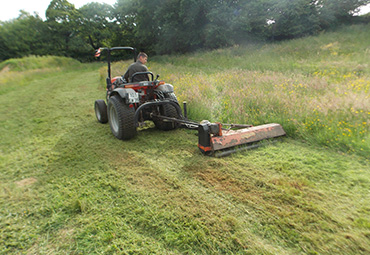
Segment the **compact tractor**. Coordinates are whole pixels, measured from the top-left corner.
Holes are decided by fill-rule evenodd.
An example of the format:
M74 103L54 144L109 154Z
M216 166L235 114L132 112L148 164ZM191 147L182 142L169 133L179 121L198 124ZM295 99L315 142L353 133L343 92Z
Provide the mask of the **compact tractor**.
M131 47L115 47L111 48L99 48L94 56L98 56L103 51L107 51L108 75L106 82L107 87L106 100L95 100L95 112L97 119L100 123L105 123L109 122L110 128L115 137L122 140L129 140L137 135L137 128L142 125L145 121L149 120L153 121L156 127L161 130L171 130L181 127L198 130L198 146L201 152L207 155L221 156L225 156L238 150L256 147L260 141L267 139L284 136L285 132L279 123L268 124L257 126L234 124L209 123L209 121L195 122L187 119L186 102L183 106L184 110L184 115L174 93L174 89L172 85L158 79L159 75L154 78L153 72L140 72L133 74L130 81L126 81L123 76L111 77L111 53L114 51L125 50L132 51L136 63L136 50ZM149 81L132 82L135 75L148 75Z

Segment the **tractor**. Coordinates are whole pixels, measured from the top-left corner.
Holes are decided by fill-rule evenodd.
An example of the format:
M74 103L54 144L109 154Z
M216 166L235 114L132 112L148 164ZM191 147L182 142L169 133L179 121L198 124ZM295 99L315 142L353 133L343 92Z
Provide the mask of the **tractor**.
M106 102L100 99L95 101L95 111L97 120L101 123L105 123L109 122L110 128L115 137L122 140L128 140L136 136L138 127L144 124L148 120L153 121L156 127L161 130L171 130L181 127L190 129L194 129L198 131L198 147L201 152L206 155L212 155L218 157L226 156L234 152L246 149L258 147L261 141L279 137L287 135L281 125L276 123L267 124L256 126L245 124L230 124L212 123L208 121L196 122L187 119L187 115L186 102L183 106L184 110L183 114L176 97L173 86L163 81L159 80L159 75L154 78L153 72L138 72L132 75L131 80L126 81L123 76L111 77L111 51L128 50L133 52L134 58L134 62L136 62L136 50L131 47L114 47L112 48L101 48L96 52L96 56L100 55L101 51L107 51L108 75L106 82ZM133 82L136 75L147 75L150 77L148 81Z
M153 72L138 72L134 74L128 82L121 76L111 77L111 53L114 51L132 51L134 58L134 62L136 62L136 50L131 47L114 47L112 48L101 48L97 51L96 56L103 51L107 51L108 76L106 80L106 102L101 99L95 101L94 107L97 120L101 123L109 123L111 131L116 138L123 140L128 140L136 136L138 127L142 125L148 120L153 121L156 127L161 130L172 130L178 127L178 123L168 120L156 116L163 116L178 119L182 119L182 112L178 102L172 85L160 80L158 75L154 78ZM149 75L149 81L132 82L136 75Z

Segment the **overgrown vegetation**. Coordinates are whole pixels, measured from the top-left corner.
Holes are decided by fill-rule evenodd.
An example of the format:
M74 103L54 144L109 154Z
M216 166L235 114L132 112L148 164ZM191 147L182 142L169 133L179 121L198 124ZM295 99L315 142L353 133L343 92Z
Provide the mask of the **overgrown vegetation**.
M281 123L291 137L303 139L318 145L366 156L370 155L369 119L370 115L370 78L369 63L370 49L367 43L370 39L369 26L352 26L343 28L340 32L327 33L320 36L273 44L244 46L236 46L228 49L190 55L159 57L150 63L150 69L155 70L170 83L176 85L179 101L188 100L190 111L195 119L201 120L207 118L211 121L221 121L225 123L249 123L255 125L274 122ZM130 62L116 65L116 75L125 70ZM106 71L102 68L100 77L106 77Z
M151 127L140 130L137 138L125 142L115 139L108 127L97 122L94 115L93 104L95 99L104 98L105 90L99 78L106 69L100 64L79 64L72 61L57 67L46 65L47 58L33 59L40 62L37 72L19 76L32 70L20 69L16 71L2 63L1 79L0 158L0 253L5 254L287 254L368 254L370 250L370 196L368 190L370 182L369 144L364 145L356 138L369 139L369 118L368 113L369 57L367 26L357 26L344 29L340 32L271 45L237 46L227 49L181 56L149 57L150 69L167 81L173 83L180 101L188 100L191 118L252 123L257 124L273 121L281 122L289 134L288 138L279 143L220 159L202 156L196 147L197 139L193 131L179 130L164 132ZM327 127L337 120L349 125L362 124L350 128L356 142L342 138L330 146L319 138L332 139ZM306 129L305 121L313 117L320 123ZM126 63L114 65L116 75L121 74ZM19 80L2 79L7 72L12 72ZM21 66L30 59L20 59L15 66ZM332 124L336 133L343 127Z

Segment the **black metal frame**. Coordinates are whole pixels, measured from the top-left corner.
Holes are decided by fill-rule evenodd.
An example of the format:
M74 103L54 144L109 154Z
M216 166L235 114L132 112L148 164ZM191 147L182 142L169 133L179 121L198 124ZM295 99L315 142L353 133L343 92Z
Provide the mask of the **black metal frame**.
M152 79L151 81L154 81L154 74L152 72L148 71L144 72L137 72L133 74L130 80L132 83L134 78L134 77L138 75L144 74L151 75ZM157 75L157 80L159 76L160 75Z
M107 57L108 69L107 86L111 85L111 53L112 51L121 50L129 50L133 51L134 57L134 62L136 62L137 53L136 48L130 47L113 47L111 48L100 48L101 51L105 50L106 52L107 50Z
M140 113L143 109L148 108L150 108L154 106L158 106L166 104L168 104L172 105L176 110L178 115L181 119L185 119L184 118L182 114L182 111L180 107L176 102L169 100L160 100L162 101L157 101L147 102L141 105L136 109L134 117L134 122L137 128L139 125L139 119Z

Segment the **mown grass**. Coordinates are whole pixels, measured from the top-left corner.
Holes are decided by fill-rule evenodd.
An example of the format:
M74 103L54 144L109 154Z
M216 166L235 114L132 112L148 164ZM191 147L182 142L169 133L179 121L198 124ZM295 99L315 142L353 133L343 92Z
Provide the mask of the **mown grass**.
M27 86L29 82L37 78L41 79L45 77L50 73L61 72L65 67L74 68L79 68L81 67L80 63L76 60L71 59L66 57L44 56L30 56L25 58L19 59L11 59L4 61L0 63L0 95L4 94L14 89L14 87L20 87Z
M67 66L42 76L31 74L24 86L16 86L11 82L1 83L1 89L8 87L1 96L0 215L0 254L7 254L368 254L370 250L370 196L369 192L370 166L367 156L357 152L337 151L339 147L327 148L310 139L315 136L294 135L299 126L299 113L295 121L287 121L282 124L291 135L281 142L221 159L202 156L196 147L197 139L193 131L183 130L163 132L151 127L141 130L134 140L122 142L114 138L107 125L101 125L95 119L93 105L95 99L104 98L105 91L100 80L101 65L87 64L71 68ZM279 82L294 77L303 77L307 84L316 79L325 84L329 84L327 75L284 72L240 69L239 81L248 78L250 88L229 81L239 70L230 65L216 71L203 65L191 67L191 61L202 59L202 54L214 59L218 51L185 57L189 64L160 63L161 59L150 62L150 69L174 84L179 99L189 101L190 118L230 121L267 122L271 120L261 99L275 103L273 96L283 92ZM231 105L235 97L247 109L255 109L256 113L247 112L251 117L234 115ZM248 90L243 101L235 88ZM320 102L325 98L318 92L313 95ZM328 89L323 85L320 89L324 95ZM275 104L271 109L283 112ZM349 113L342 117L349 123ZM292 111L292 105L286 105L287 111ZM263 96L269 92L270 100ZM305 111L297 107L296 112Z

